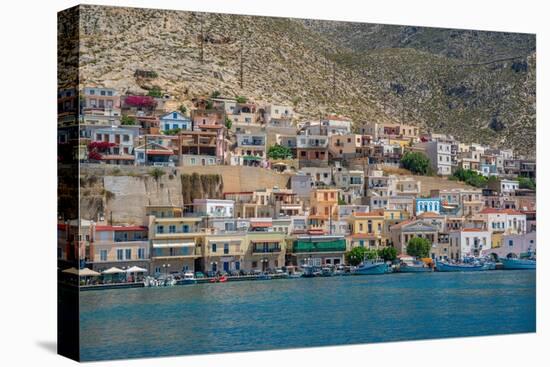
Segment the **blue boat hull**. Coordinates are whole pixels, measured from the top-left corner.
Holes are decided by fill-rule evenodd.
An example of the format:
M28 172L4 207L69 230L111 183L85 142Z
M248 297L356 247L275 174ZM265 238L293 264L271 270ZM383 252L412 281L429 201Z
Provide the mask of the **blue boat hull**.
M503 265L503 269L511 270L528 269L536 269L536 262L535 260L519 259L500 259L500 260Z
M433 269L429 267L413 266L406 266L404 267L400 266L398 272L405 273L412 273L427 272L431 272L434 270Z
M490 266L480 265L473 265L457 264L437 263L436 266L436 270L440 272L464 272L485 271L490 270Z
M384 274L390 271L387 264L383 263L378 263L380 264L371 264L357 268L353 273L353 274L358 275L373 275Z

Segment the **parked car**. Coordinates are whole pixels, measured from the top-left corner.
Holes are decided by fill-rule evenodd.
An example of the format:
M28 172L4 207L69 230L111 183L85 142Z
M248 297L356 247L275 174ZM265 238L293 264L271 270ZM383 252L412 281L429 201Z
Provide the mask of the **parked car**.
M200 279L201 279L205 278L205 274L202 272L199 271L195 272L195 278Z

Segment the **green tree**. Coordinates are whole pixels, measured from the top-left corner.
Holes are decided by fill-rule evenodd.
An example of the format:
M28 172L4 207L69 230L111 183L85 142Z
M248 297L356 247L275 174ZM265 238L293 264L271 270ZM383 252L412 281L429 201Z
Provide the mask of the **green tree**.
M162 97L162 91L159 86L154 86L149 90L147 95L153 97L158 98Z
M157 167L156 167L151 170L150 170L149 174L158 182L163 175L165 174L164 170L161 169Z
M135 125L136 123L136 118L132 116L124 115L122 115L121 120L121 125Z
M424 258L429 256L430 248L431 248L431 244L427 239L418 237L413 237L408 243L406 250L408 255L420 258Z
M338 196L338 205L347 205L346 201L340 196Z
M213 91L211 94L211 98L217 98L222 94L217 90Z
M519 186L521 189L525 189L536 190L536 182L532 178L524 177L518 177L519 185Z
M290 148L283 146L279 144L275 144L275 145L269 147L267 154L268 158L273 159L288 159L292 158L292 152Z
M242 96L236 96L236 99L237 103L246 103L247 101L246 97Z
M409 170L414 173L422 175L431 175L433 172L432 168L431 168L429 159L423 153L419 152L406 152L401 159L401 163L403 167Z
M176 135L182 130L179 128L172 128L174 129L164 130L163 133L165 135Z
M187 111L187 109L185 105L180 105L179 110L183 115L186 115Z
M230 130L232 126L232 120L230 118L226 117L225 118L225 125L228 130Z
M378 255L378 251L375 249L365 249L364 256L366 259L371 260L377 259L379 257Z
M456 180L462 181L474 187L483 188L487 186L488 180L487 178L475 171L471 170L466 170L459 168L461 169L456 170L450 178Z
M353 266L356 266L360 264L363 260L365 256L365 251L367 250L363 247L356 247L345 253L345 258L347 263Z
M378 256L384 260L385 261L392 261L396 259L397 257L397 250L393 247L388 246L382 248L378 250Z

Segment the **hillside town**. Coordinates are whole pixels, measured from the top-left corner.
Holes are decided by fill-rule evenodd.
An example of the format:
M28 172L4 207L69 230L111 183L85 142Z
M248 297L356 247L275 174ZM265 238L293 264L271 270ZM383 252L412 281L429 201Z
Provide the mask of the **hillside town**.
M80 90L61 90L58 95L58 142L61 150L86 165L147 168L152 175L167 172L182 173L199 166L256 166L258 176L267 170L289 177L286 187L265 187L252 191L225 192L219 197L195 198L184 206L147 205L142 223L113 223L107 214L101 218L60 219L58 223L58 258L62 261L79 261L81 267L99 273L136 270L157 278L200 273L212 277L221 275L272 274L304 271L306 267L335 268L350 266L350 253L356 248L380 252L385 248L395 248L395 260L415 255L408 249L412 239L419 238L429 241L429 250L420 257L457 264L467 258L492 257L496 259L536 253L536 163L534 159L515 155L513 150L460 141L447 134L424 130L414 124L355 121L340 115L321 116L315 121L302 119L292 105L256 103L240 96L226 97L217 92L181 105L160 91L150 91L148 95L124 94L110 88L87 86ZM422 177L432 177L442 183L427 190L422 187ZM68 127L78 125L78 137ZM442 184L460 182L455 188Z

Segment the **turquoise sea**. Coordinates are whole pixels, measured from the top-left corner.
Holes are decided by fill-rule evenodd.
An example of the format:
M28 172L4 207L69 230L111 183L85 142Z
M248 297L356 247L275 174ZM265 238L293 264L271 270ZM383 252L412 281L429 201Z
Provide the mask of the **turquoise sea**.
M128 289L81 292L80 301L81 329L81 360L96 360L257 350L438 338L536 332L536 275L534 271L488 271L490 272L397 274L236 282L155 288Z

